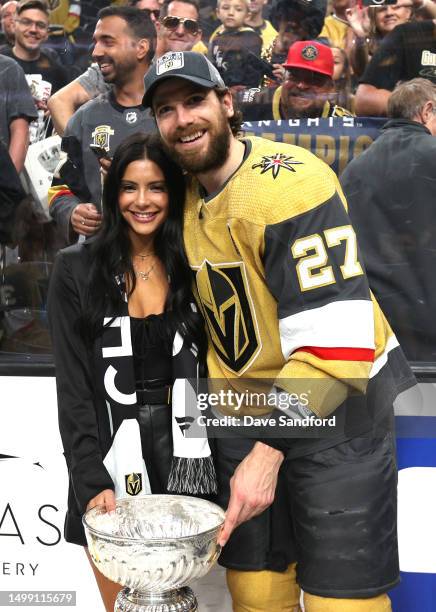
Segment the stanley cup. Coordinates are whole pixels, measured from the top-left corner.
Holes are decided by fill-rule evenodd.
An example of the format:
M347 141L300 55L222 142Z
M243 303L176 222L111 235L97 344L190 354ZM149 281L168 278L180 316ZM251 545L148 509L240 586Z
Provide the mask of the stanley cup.
M124 587L118 595L115 606L115 612L194 612L198 610L196 598L187 584L207 574L219 556L220 548L217 543L217 538L224 521L224 511L218 506L208 501L192 497L173 495L148 495L144 497L118 500L115 512L107 513L101 505L96 507L84 514L83 521L90 554L97 568L108 578Z

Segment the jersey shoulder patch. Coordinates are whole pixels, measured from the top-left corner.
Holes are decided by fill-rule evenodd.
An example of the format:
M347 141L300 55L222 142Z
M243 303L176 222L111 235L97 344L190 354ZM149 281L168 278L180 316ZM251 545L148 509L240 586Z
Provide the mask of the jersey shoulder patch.
M249 139L252 144L252 149L235 183L235 188L245 192L246 201L252 200L250 217L253 222L268 224L278 223L284 220L307 211L329 200L337 190L337 179L329 167L306 149L293 145L275 142L255 137Z

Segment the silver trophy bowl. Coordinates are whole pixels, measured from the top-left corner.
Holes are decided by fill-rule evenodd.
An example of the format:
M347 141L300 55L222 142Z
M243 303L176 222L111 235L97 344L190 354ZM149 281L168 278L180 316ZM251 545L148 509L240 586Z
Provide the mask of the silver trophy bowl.
M149 495L139 498L117 500L115 512L107 513L102 505L85 512L83 522L90 555L99 571L111 580L125 587L118 595L115 606L116 612L194 612L198 610L196 598L187 584L207 574L219 556L220 548L217 543L217 538L224 521L224 511L217 505L205 500L193 497L173 495Z

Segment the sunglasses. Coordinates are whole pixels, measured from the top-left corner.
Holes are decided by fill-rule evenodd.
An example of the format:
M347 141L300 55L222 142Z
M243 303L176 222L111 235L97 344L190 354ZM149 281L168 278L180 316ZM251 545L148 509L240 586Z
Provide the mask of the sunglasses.
M181 23L187 32L195 36L200 30L199 22L193 19L174 16L168 15L163 18L161 22L164 27L170 30L175 31Z
M331 78L327 75L309 70L303 69L287 68L285 72L285 80L295 82L303 82L315 86L319 87L324 85Z

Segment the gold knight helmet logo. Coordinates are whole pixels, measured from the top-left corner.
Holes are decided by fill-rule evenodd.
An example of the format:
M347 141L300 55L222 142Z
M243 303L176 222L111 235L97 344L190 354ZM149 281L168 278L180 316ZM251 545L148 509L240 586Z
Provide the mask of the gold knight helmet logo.
M138 495L142 490L142 473L132 473L125 475L125 486L127 494L134 496Z
M108 151L110 150L110 137L114 135L114 130L108 125L101 125L96 127L92 134L92 144L96 146L100 147Z
M205 260L196 275L196 281L204 315L216 353L225 366L237 375L241 375L254 360L260 351L260 343L257 323L248 290L248 285L243 262L234 262L226 264L212 264Z

